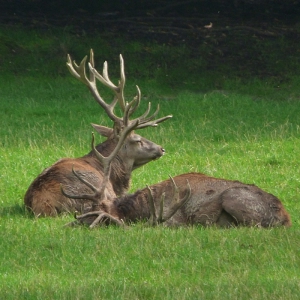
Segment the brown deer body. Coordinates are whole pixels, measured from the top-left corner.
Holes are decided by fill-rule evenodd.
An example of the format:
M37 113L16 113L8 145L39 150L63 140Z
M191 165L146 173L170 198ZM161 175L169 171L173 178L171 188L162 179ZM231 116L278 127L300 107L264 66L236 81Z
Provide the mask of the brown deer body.
M129 103L125 101L123 92L125 83L124 64L122 56L120 55L121 78L117 87L109 80L106 61L103 68L103 75L100 75L94 67L93 51L91 50L89 66L89 78L87 78L85 68L86 56L79 66L68 57L67 65L72 75L87 86L96 100L114 123L113 128L92 124L95 130L101 135L107 137L106 141L96 146L97 156L94 151L80 158L68 158L62 159L43 171L30 185L24 197L25 206L37 216L54 216L62 212L82 211L84 207L84 201L70 199L61 193L60 184L70 193L83 192L90 190L72 173L72 167L95 186L99 188L103 187L103 198L109 200L124 194L129 187L131 174L133 170L153 160L160 158L165 152L162 147L136 134L133 130L153 126L172 117L168 116L154 120L159 110L159 106L153 115L148 116L150 109L150 102L146 112L138 118L130 120L130 116L134 113L140 104L141 96L139 88L137 86L137 96ZM109 104L104 101L97 90L96 79L113 91L114 95L113 101ZM123 113L122 117L115 116L114 109L118 102Z
M63 184L68 192L72 193L90 191L81 181L76 178L72 172L72 166L76 169L94 185L98 187L102 186L103 170L103 166L92 152L80 158L65 158L58 161L53 165L42 172L30 185L25 195L24 199L26 207L33 211L36 216L55 216L62 212L72 212L77 211L82 212L84 209L84 201L81 201L67 198L60 192L60 184ZM130 183L131 172L135 169L153 160L160 158L164 153L164 149L160 146L143 138L133 133L127 137L126 143L120 150L116 157L112 162L110 175L110 179L106 187L106 196L108 200L124 194L128 190ZM96 147L99 152L105 156L113 150L116 144L114 141L109 139Z
M199 173L186 173L173 178L180 191L180 197L186 192L186 184L188 180L190 187L190 197L174 214L170 219L166 218L165 224L168 226L175 226L198 225L209 226L214 225L222 227L241 226L257 226L262 227L291 226L291 220L283 205L278 198L266 192L254 185L245 184L240 182L210 177ZM112 201L103 201L100 205L100 209L108 215L117 220L121 220L127 223L150 218L152 214L151 205L152 201L157 212L161 203L161 199L164 198L163 205L163 210L168 211L174 200L173 184L171 179L150 186L151 193L150 195L148 187L133 194L117 198ZM91 211L90 216L91 220L85 219L89 224L93 219L93 214ZM81 216L76 219L80 222Z

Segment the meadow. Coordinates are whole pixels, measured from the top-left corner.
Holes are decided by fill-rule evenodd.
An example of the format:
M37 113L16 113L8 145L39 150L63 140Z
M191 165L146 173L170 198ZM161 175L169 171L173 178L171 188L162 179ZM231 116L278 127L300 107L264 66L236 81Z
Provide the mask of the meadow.
M209 69L204 57L192 57L190 48L181 46L173 47L155 44L151 47L135 41L114 40L113 46L101 37L79 37L68 32L42 32L17 28L0 28L1 53L0 62L0 247L0 299L252 299L294 299L300 292L300 222L298 218L300 210L299 194L300 190L299 159L300 139L300 64L298 59L282 55L287 41L272 41L259 51L269 72L280 76L241 76L235 68L229 73L229 65L223 64L213 70ZM23 197L30 183L42 170L62 157L79 157L90 151L91 123L111 125L102 110L95 102L87 89L69 74L65 65L67 52L78 62L94 48L98 70L104 60L108 60L110 73L115 82L118 78L118 55L121 51L125 59L127 79L125 94L129 101L134 96L136 83L140 87L143 97L139 112L143 112L150 100L154 108L158 103L161 108L160 116L173 114L173 118L154 128L141 129L140 134L166 148L166 156L135 171L132 180L131 191L184 172L200 172L210 175L254 184L279 197L290 214L293 224L291 228L233 228L227 229L195 227L184 228L148 227L144 223L133 224L127 229L112 227L90 230L86 228L67 228L63 225L74 219L70 214L55 218L35 218L24 209ZM110 92L99 86L105 99L111 99Z

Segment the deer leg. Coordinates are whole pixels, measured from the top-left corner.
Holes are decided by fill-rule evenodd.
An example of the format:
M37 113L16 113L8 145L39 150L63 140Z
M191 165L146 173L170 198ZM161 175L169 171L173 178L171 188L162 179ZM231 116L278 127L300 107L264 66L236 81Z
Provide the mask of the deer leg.
M217 222L216 220L216 225L222 227L233 227L237 226L237 222L235 218L233 216L223 209L222 208L221 214L219 216Z
M193 207L193 205L192 206L188 214L188 218L187 223L191 225L201 225L207 227L215 225L219 225L219 221L222 215L222 210L223 212L222 205L219 195L216 195L216 196L207 200L202 202L201 205ZM193 203L194 205L195 203L195 199Z
M251 190L251 185L250 187L244 186L246 187L239 187L231 188L223 192L221 196L222 198L222 207L230 216L236 220L237 225L254 226L261 226L262 223L267 214L267 210L264 202L261 195L256 192Z

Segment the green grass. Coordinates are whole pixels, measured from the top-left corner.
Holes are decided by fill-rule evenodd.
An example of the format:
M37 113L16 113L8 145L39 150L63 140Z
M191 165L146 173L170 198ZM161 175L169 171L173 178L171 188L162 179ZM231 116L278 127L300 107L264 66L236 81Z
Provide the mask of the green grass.
M295 299L300 292L299 258L300 210L299 198L300 188L299 165L300 132L299 77L291 72L283 74L285 79L279 84L275 78L247 78L225 75L205 78L201 73L185 85L173 86L172 78L178 79L176 66L170 70L171 78L160 82L165 71L150 73L148 67L157 61L146 60L143 68L139 67L141 75L136 72L139 61L135 63L131 58L135 52L142 56L143 49L138 42L124 45L130 59L125 61L129 68L126 96L133 97L135 84L139 84L143 95L142 112L150 100L155 107L159 102L162 115L173 114L174 118L154 128L149 128L139 132L144 136L162 145L167 152L164 157L134 172L131 191L135 190L177 174L194 171L255 184L279 197L291 215L293 223L292 229L279 228L267 230L251 228L220 229L199 227L170 229L161 227L149 228L137 223L126 230L114 227L91 230L84 228L63 228L64 224L73 219L72 216L36 219L26 212L23 205L23 196L32 180L46 167L62 157L77 157L89 152L92 127L88 123L111 124L83 86L69 75L65 67L65 57L56 45L74 45L77 62L82 58L80 43L67 32L56 36L57 44L53 42L54 33L43 34L29 31L25 38L18 29L0 36L11 36L22 50L23 56L18 59L35 66L36 71L20 69L23 64L14 61L12 71L8 65L11 53L1 57L0 92L0 233L1 256L0 261L0 298L7 299ZM120 49L115 49L107 59L112 61L112 73L118 68L117 55ZM167 49L172 59L176 59L186 48ZM96 38L95 55L101 59L101 48L109 50L109 42L100 48ZM89 47L93 40L88 37L81 44ZM54 57L52 66L47 60L46 54ZM160 53L160 46L152 48L151 53ZM59 64L59 73L54 77L54 70ZM43 46L37 51L38 40ZM110 93L104 92L106 98Z
M221 230L194 228L167 229L155 228L133 227L126 231L114 228L90 231L85 229L61 229L62 220L29 222L27 219L26 228L32 232L30 236L13 237L5 244L3 262L1 267L3 276L1 294L7 293L8 299L75 299L159 299L163 296L168 299L220 299L221 296L227 299L259 299L263 296L269 299L291 299L299 290L299 280L298 273L299 257L294 251L294 241L290 241L290 231L296 234L294 229L287 231L283 229L270 230L244 229ZM19 245L20 251L15 252L15 244Z

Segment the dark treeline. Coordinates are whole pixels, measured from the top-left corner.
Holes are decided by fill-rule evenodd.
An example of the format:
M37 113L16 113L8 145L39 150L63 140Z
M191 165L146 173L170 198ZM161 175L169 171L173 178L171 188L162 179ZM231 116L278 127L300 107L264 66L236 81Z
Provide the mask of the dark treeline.
M180 0L176 1L172 0L115 0L111 1L103 0L50 0L0 0L0 16L4 13L16 13L20 14L24 13L33 14L58 15L82 13L97 14L100 16L106 17L118 14L120 16L155 15L165 16L167 15L196 16L197 14L214 13L218 13L234 15L235 13L237 18L251 14L267 17L274 14L278 17L284 14L294 18L300 17L300 0L216 0L212 1L206 0Z

